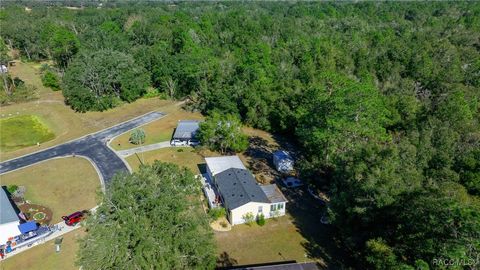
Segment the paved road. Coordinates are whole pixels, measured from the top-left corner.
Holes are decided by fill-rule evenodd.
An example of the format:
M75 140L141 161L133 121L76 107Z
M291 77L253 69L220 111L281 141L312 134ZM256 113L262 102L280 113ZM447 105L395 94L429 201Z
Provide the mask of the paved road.
M93 133L75 140L27 155L0 163L0 175L18 169L43 161L53 158L75 155L79 156L83 156L91 160L97 168L99 175L102 179L104 184L107 185L111 179L117 172L128 171L127 165L123 161L117 154L106 145L109 140L121 134L137 127L161 118L166 114L158 112L152 112L141 116L119 124L101 131ZM72 168L73 174L76 168Z

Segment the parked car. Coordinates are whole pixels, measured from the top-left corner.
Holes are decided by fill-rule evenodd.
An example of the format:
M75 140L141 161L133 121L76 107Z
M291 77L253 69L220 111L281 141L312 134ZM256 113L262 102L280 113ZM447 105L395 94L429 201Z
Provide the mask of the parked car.
M287 177L287 178L282 180L283 183L286 187L293 188L299 187L303 185L303 182L300 180L296 178L292 177Z
M188 145L188 141L183 141L176 139L175 139L171 141L171 145L174 146L186 146Z
M78 223L85 218L86 214L85 211L81 212L80 211L71 214L67 216L63 216L62 218L65 222L66 225L70 226L74 226Z

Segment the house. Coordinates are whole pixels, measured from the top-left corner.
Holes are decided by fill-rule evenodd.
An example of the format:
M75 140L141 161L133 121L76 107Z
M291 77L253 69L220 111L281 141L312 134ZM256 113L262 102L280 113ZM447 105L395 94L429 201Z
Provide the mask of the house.
M293 170L294 161L290 154L286 151L282 150L278 150L273 153L273 162L278 172L286 173L289 172Z
M14 207L8 196L6 191L4 188L0 188L0 245L5 244L8 240L10 238L21 234L18 226L20 225L20 219L16 212Z
M207 168L207 173L219 194L221 200L226 210L229 222L233 225L241 224L246 222L245 217L246 214L252 214L255 219L262 215L267 218L285 215L285 208L287 200L275 184L262 186L258 185L254 177L245 167L238 156L227 156L221 157L206 158Z
M171 145L175 146L188 145L194 145L198 144L198 141L195 136L199 128L199 125L200 121L194 120L179 120L178 123L174 133L171 141Z

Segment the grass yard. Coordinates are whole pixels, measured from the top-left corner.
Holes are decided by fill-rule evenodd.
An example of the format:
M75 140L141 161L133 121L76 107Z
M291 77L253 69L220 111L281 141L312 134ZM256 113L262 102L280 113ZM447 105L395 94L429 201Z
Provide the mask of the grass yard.
M0 107L0 119L4 119L10 116L23 115L35 115L41 118L56 136L55 138L43 143L39 146L34 145L6 152L0 149L0 161L13 158L62 143L111 126L130 119L152 111L159 111L169 113L178 111L179 103L167 100L161 100L157 98L141 99L131 103L122 105L116 108L103 112L98 112L76 113L69 106L65 105L61 91L53 91L42 86L39 71L40 63L24 63L17 61L15 65L10 70L13 76L17 76L29 84L36 86L39 90L40 99L34 101L9 105Z
M63 239L60 253L56 253L54 241L50 241L32 248L29 250L14 256L15 257L8 258L0 263L0 269L5 270L17 270L21 269L36 270L62 269L65 270L79 270L74 264L76 257L76 253L78 249L78 245L77 240L85 235L85 233L81 228L63 235Z
M100 189L100 180L94 168L88 160L77 157L75 158L71 157L69 158L54 159L2 175L0 177L0 181L1 185L17 185L26 187L26 191L25 198L35 204L39 204L48 207L53 211L52 223L56 223L61 221L61 216L80 210L89 209L95 206L97 193Z
M32 115L20 115L2 119L0 119L0 151L9 151L28 146L34 145L48 141L55 137L54 133L49 129L39 117Z
M219 266L233 265L240 264L238 265L261 263L289 260L296 260L300 262L307 260L312 260L305 257L306 252L303 245L306 241L299 232L288 216L284 216L274 220L269 218L264 226L258 226L256 223L251 226L245 225L235 225L230 232L215 232L215 236L217 245L218 261Z
M170 148L165 148L132 155L126 158L127 161L135 172L141 164L140 160L143 160L145 164L153 163L156 160L177 164L177 165L189 168L195 174L201 173L197 165L205 163L203 157L196 153L193 148L187 147L174 147Z
M146 140L144 144L145 145L166 141L170 141L178 121L181 120L202 120L203 116L199 113L194 113L188 112L182 109L178 108L177 110L173 110L167 115L161 119L147 124L140 128L145 130L146 136ZM131 131L126 133L119 136L113 140L109 145L116 150L123 150L131 148L138 147L138 145L131 144L129 141Z

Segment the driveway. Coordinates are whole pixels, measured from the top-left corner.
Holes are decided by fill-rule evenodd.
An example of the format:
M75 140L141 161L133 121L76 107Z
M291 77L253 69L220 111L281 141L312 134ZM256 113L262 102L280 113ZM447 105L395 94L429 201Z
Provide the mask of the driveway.
M87 158L94 164L101 179L103 185L107 185L115 174L119 172L128 172L129 169L123 159L118 156L114 151L107 146L108 141L121 134L140 126L161 118L166 115L160 112L151 112L146 114L95 133L90 134L75 140L17 158L0 163L0 175L12 171L44 161L54 158L70 156L81 156ZM75 173L75 168L72 168L72 173Z

